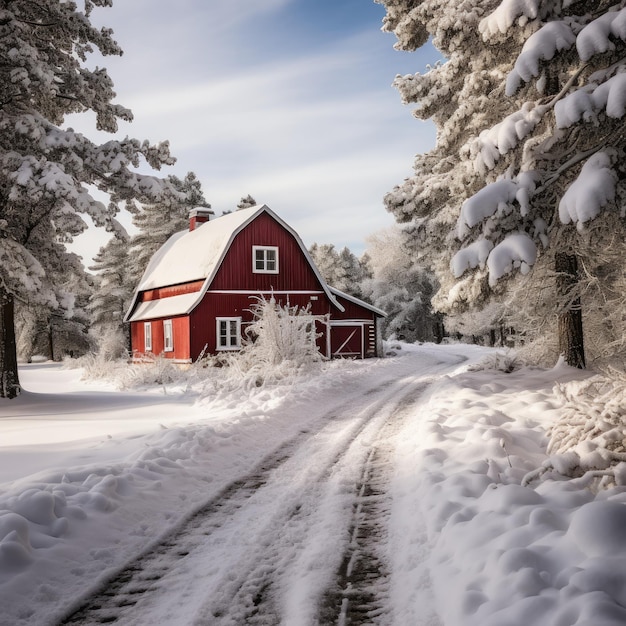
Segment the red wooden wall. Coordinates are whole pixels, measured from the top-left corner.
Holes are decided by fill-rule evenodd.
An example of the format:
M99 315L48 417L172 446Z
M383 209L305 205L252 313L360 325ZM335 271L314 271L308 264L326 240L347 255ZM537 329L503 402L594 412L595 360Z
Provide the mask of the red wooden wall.
M240 233L235 238L210 288L212 290L249 290L253 291L284 290L321 290L321 286L294 237L271 217L266 213L262 213ZM279 274L256 274L252 272L252 249L253 245L268 246L279 246Z

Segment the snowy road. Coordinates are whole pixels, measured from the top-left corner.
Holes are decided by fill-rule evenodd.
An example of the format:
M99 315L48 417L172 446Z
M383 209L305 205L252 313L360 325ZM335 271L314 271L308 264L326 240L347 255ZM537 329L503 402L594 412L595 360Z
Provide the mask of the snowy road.
M239 476L181 523L166 539L150 547L102 583L100 590L62 620L61 624L89 624L118 623L126 625L157 624L385 624L393 622L388 592L390 567L388 563L387 525L391 503L387 488L394 469L395 440L404 422L430 382L454 366L429 362L427 378L421 370L394 380L386 378L356 399L352 393L328 408L310 425L272 451L247 475Z
M596 492L589 488L589 475L571 477L556 468L570 468L572 455L588 465L600 458L586 447L549 456L547 434L554 425L580 419L580 402L564 405L562 397L597 383L595 376L560 364L549 370L533 367L504 372L509 356L473 346L399 345L396 359L332 362L259 386L258 379L230 381L223 370L188 374L164 388L149 377L132 391L117 391L108 383L81 380L81 372L54 365L22 367L22 381L28 393L0 408L0 626L58 626L62 624L104 624L166 626L274 624L285 626L372 624L391 626L511 626L543 625L622 626L626 623L626 471L624 462L614 468L616 485Z

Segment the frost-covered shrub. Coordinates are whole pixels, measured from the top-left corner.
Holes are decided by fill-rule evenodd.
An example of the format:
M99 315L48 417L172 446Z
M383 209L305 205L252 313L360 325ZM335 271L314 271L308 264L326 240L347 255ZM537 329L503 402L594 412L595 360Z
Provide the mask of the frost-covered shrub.
M508 351L502 352L498 351L488 355L468 368L469 371L494 370L510 373L520 368L522 364L515 353Z
M266 382L284 379L296 375L319 364L324 359L316 346L316 322L326 322L325 317L312 315L309 308L278 304L273 297L268 300L260 298L252 309L254 318L245 331L246 337L239 352L225 354L209 359L209 363L216 363L227 367L229 376L247 385L260 386Z
M144 355L140 363L134 363L121 368L116 372L115 379L118 386L123 389L157 385L163 386L184 381L187 377L186 372L178 365L171 360L162 356Z
M115 380L121 370L127 366L126 361L107 358L102 354L93 352L76 359L64 359L64 367L70 369L83 368L82 380Z
M556 385L554 390L557 397L561 400L563 407L560 418L549 430L548 458L541 467L527 475L525 482L529 482L548 472L554 472L572 478L576 478L596 489L626 484L626 374L612 371L611 375L597 375L582 381L575 381Z

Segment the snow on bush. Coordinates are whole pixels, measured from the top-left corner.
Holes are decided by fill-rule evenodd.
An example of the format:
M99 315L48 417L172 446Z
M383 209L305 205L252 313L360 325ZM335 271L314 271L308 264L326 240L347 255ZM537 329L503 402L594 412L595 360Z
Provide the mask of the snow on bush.
M515 353L508 351L502 352L498 351L489 354L484 358L468 367L468 371L497 370L506 373L510 373L521 368L522 364Z
M145 354L135 363L129 364L126 359L114 359L106 349L69 362L68 367L83 367L85 379L112 381L118 389L144 388L155 385L161 385L167 394L167 385L178 384L189 386L198 384L203 388L202 395L214 397L216 393L239 387L246 389L263 386L267 383L288 383L313 369L324 359L316 346L316 323L327 323L325 316L311 315L309 308L278 304L274 298L268 299L260 298L251 310L255 318L246 328L241 350L200 357L196 362L184 368L162 355Z
M528 474L524 480L525 485L547 473L554 473L577 479L583 484L598 490L617 485L626 485L626 375L615 371L608 375L597 375L585 380L556 385L554 391L563 407L559 417L549 431L550 440L548 447L549 458L536 470Z
M252 309L254 318L245 331L246 337L240 351L218 355L207 360L207 365L224 365L227 369L227 377L231 381L246 387L254 386L258 387L270 382L275 382L296 377L320 363L323 358L316 345L316 323L326 323L326 317L311 315L309 307L301 308L297 306L279 305L273 297L268 300L260 297Z

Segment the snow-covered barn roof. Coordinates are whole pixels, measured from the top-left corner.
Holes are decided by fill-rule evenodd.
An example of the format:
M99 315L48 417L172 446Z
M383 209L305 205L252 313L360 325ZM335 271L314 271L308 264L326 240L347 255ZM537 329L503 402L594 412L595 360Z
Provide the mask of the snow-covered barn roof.
M387 313L381 309L359 299L353 296L333 287L329 286L329 289L332 294L342 298L348 301L358 305L369 310L382 317L387 317Z
M236 235L259 215L265 211L288 231L294 237L328 297L339 310L344 310L320 274L304 244L297 233L264 204L236 211L201 224L193 231L186 230L175 234L154 254L139 283L124 321L129 322L166 316L187 314L198 304L208 289ZM166 304L148 306L149 302L137 304L138 296L143 291L192 282L204 279L204 286L199 292L165 299L170 303ZM162 307L168 308L166 314L161 311Z

